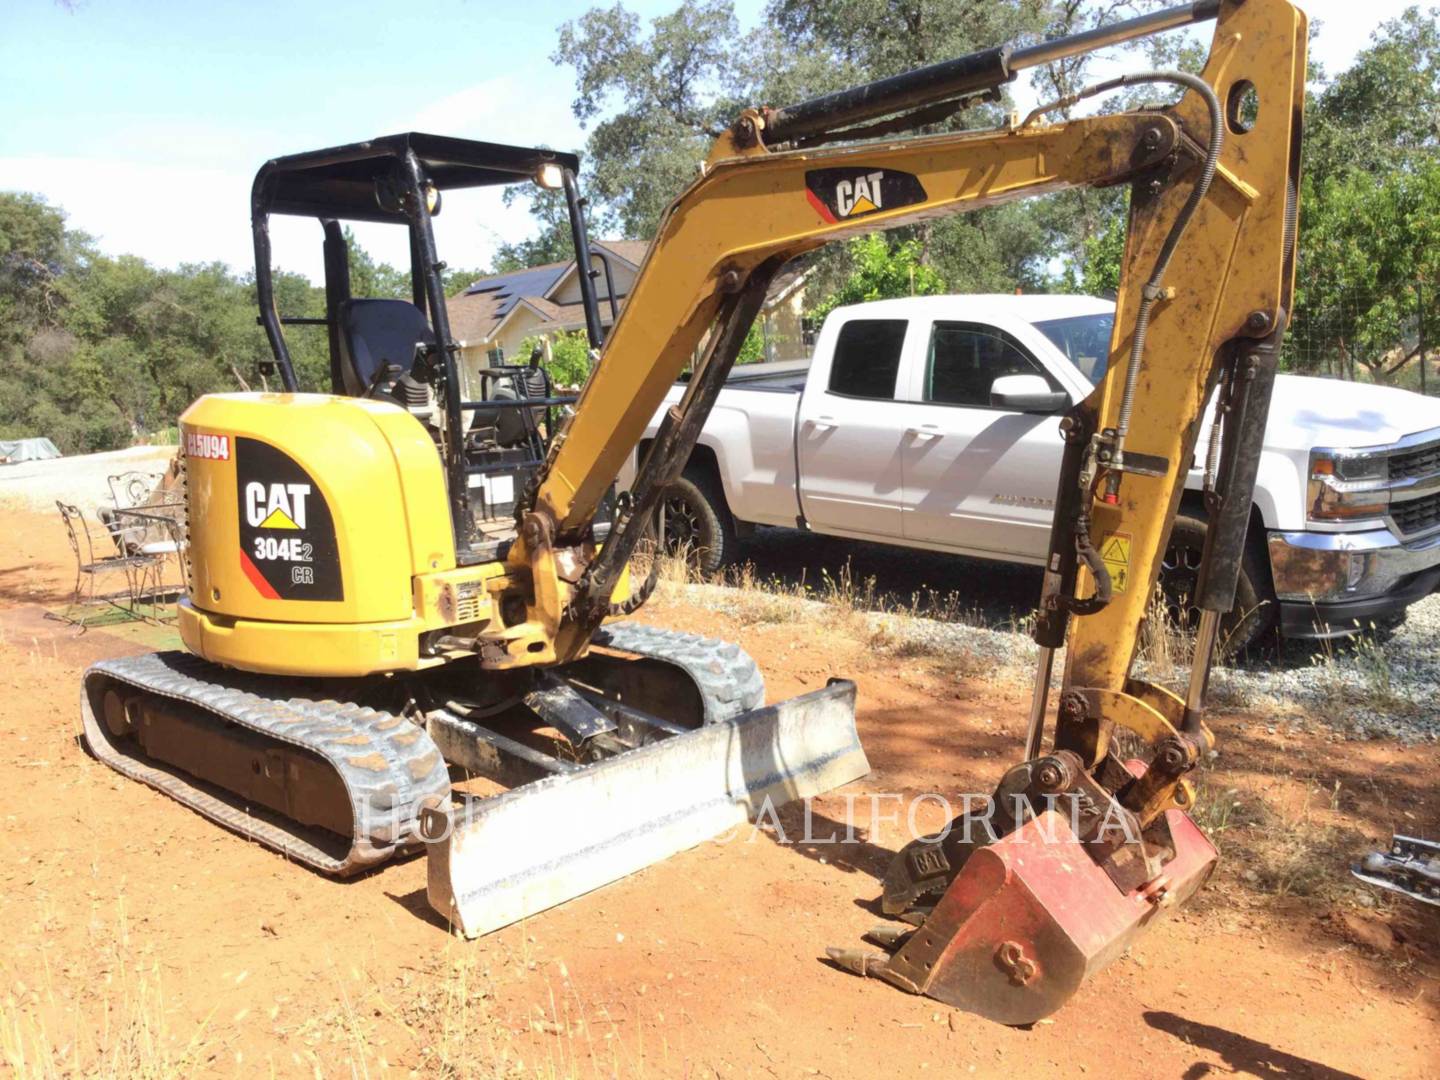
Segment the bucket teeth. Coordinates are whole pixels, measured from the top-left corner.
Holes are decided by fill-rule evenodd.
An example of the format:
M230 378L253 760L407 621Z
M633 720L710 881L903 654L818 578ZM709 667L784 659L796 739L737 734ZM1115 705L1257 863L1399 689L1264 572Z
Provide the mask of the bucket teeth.
M889 956L862 949L830 947L826 951L830 960L845 970L864 977L880 977L888 966Z
M874 926L864 935L867 940L881 947L892 951L899 947L913 932L913 928L906 926L886 923Z
M899 920L914 927L922 926L934 909L927 906L915 908L897 915Z

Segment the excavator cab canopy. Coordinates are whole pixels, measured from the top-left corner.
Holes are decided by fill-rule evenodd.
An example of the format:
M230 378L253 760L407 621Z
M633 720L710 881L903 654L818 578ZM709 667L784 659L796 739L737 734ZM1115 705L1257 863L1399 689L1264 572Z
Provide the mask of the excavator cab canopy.
M274 361L261 370L278 375L287 392L299 389L283 328L295 325L326 326L328 334L332 393L349 396L380 396L412 409L432 426L444 457L458 549L465 562L477 537L470 502L471 476L537 467L545 449L532 410L559 404L537 372L491 367L479 373L486 390L467 402L447 312L442 261L438 258L431 219L440 212L446 190L527 183L564 191L578 263L592 266L576 177L580 159L572 154L412 132L271 159L260 168L253 183L251 204L259 317L271 346ZM272 214L317 218L323 230L326 308L324 318L282 315L275 307L269 223ZM404 225L409 231L411 299L353 297L348 252L342 220ZM591 346L601 345L602 332L593 273L578 275ZM523 422L499 424L502 445L485 441L485 454L478 449L475 427L498 415Z
M413 156L424 182L438 191L511 184L539 178L543 169L578 171L579 159L574 155L541 148L525 148L423 133L409 132L342 146L270 159L258 171L254 191L256 212L407 224L408 219L399 205L377 198L378 188L396 182L397 167ZM559 186L559 171L543 181L548 186Z

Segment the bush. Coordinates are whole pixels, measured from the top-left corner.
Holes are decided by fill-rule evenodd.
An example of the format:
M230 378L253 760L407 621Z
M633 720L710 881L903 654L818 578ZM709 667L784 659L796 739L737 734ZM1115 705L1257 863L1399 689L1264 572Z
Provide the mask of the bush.
M550 360L541 362L549 373L552 383L558 388L571 388L581 386L587 378L591 369L588 337L584 331L556 332L548 335L550 344ZM526 363L535 347L544 345L544 339L537 335L523 340L514 359L506 362Z

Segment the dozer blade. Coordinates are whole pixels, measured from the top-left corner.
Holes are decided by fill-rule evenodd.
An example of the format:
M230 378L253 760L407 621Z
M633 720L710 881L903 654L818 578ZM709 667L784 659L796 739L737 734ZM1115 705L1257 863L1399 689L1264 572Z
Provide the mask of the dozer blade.
M1124 892L1078 840L1063 815L1048 810L997 841L972 851L928 918L884 965L868 961L861 973L880 977L906 989L1011 1026L1036 1022L1059 1009L1085 981L1121 954L1162 909L1182 903L1204 884L1217 861L1216 849L1185 813L1171 809L1165 815L1174 851L1160 878ZM848 951L831 957L851 971L861 971Z
M616 880L747 822L763 809L825 792L865 775L869 767L854 726L855 684L837 680L824 689L641 747L571 773L548 777L497 797L473 800L451 810L433 809L422 814L422 834L428 842L428 895L431 905L468 938L488 933Z

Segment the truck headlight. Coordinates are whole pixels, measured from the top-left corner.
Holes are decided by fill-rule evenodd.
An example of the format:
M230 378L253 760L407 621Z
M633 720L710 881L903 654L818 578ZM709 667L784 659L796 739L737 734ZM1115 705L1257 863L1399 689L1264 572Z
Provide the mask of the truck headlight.
M1308 516L1311 520L1338 521L1381 517L1387 512L1390 500L1388 486L1388 458L1383 453L1317 449L1311 451L1308 491Z

